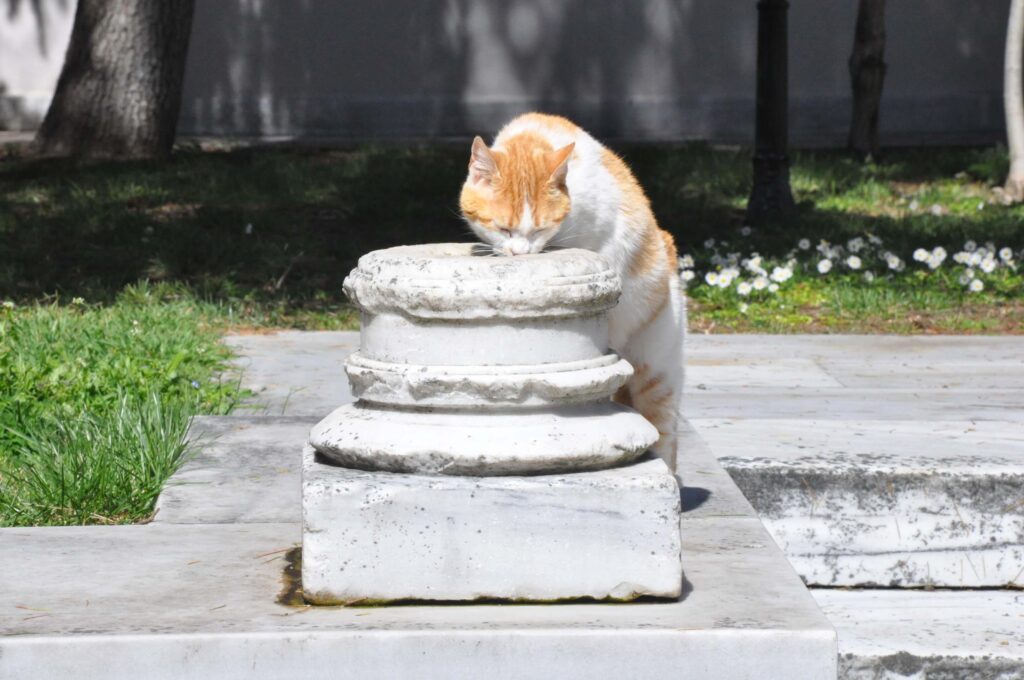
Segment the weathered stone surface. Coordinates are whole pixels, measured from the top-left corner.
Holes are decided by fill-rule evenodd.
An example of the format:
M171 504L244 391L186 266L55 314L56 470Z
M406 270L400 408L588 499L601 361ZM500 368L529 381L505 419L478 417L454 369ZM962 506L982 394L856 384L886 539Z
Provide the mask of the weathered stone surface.
M303 416L320 418L338 405L350 402L352 398L344 370L344 360L359 347L359 334L355 332L315 331L291 331L285 330L264 334L228 335L223 341L240 355L233 363L239 372L242 386L254 393L246 408L235 410L236 417L257 414L277 416Z
M598 358L608 353L608 325L603 313L577 317L562 316L552 317L542 315L505 320L480 319L476 320L412 319L396 313L371 314L367 312L362 314L360 352L364 357L382 362L452 366L517 366L567 362Z
M183 524L276 523L301 521L300 455L295 446L307 438L310 428L317 422L315 418L251 416L202 416L194 418L188 435L193 445L193 452L165 486L157 501L154 522Z
M980 421L919 422L903 421L696 419L692 423L718 456L804 579L814 585L949 586L1024 586L1024 507L1018 502L1024 489L1024 434L1019 423Z
M313 428L308 442L319 452L339 464L363 470L454 475L508 475L592 470L630 462L658 440L657 430L635 411L609 400L633 373L630 365L609 350L606 311L615 304L622 283L600 255L577 249L513 258L475 257L476 244L436 244L386 249L365 255L346 280L346 290L364 317L359 350L345 362L356 404L342 406Z
M812 590L813 595L839 633L839 677L845 680L906 680L910 678L937 680L1018 680L1024 677L1024 591L914 591L870 590L866 591Z
M289 607L277 601L297 586L284 570L301 533L299 524L173 525L0 529L0 572L12 576L0 590L0 678L165 680L181 678L279 678L387 680L394 678L446 679L552 677L570 680L609 680L686 677L695 680L750 680L757 678L828 680L836 675L836 634L755 518L699 517L688 520L682 551L687 581L682 599L668 603L369 607Z
M597 472L519 477L445 477L367 472L323 464L308 447L303 468L303 581L307 599L319 605L402 600L471 600L492 598L539 601L578 598L629 600L645 595L674 598L680 595L682 584L679 539L680 497L678 483L662 461L655 459Z
M480 366L424 365L375 361L355 352L345 363L353 396L364 402L402 406L492 409L499 407L533 407L591 402L606 398L626 382L634 372L628 362L611 353L594 358L558 363L509 366L484 365Z
M477 243L443 243L396 247L372 252L360 258L358 266L346 279L345 290L350 299L363 310L373 314L394 313L414 318L462 320L589 316L609 310L617 302L621 286L618 276L601 256L589 251L572 249L512 258L476 256L482 246Z
M318 451L338 464L359 469L451 475L504 475L598 469L628 462L642 455L658 438L656 428L634 412L609 401L533 411L503 411L395 410L351 404L340 407L314 426L308 440Z

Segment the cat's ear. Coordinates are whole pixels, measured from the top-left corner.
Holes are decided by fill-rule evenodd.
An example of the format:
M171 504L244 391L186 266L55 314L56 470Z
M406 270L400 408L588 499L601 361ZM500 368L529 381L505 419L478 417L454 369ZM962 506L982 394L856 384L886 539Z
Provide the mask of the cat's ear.
M547 153L545 157L552 182L557 186L561 188L565 187L568 166L575 144L570 142L570 144L557 150Z
M497 173L497 166L493 154L481 137L476 136L473 142L471 156L469 164L469 179L472 184L477 184L489 186Z

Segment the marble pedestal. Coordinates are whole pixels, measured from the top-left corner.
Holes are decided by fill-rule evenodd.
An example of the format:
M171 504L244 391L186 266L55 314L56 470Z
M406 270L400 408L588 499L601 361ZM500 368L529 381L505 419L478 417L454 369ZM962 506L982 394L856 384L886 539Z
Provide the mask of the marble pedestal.
M552 600L578 598L630 600L640 596L679 597L682 588L679 527L680 493L663 460L646 458L625 466L593 472L553 475L485 477L415 475L360 471L318 462L311 446L304 451L303 482L303 585L306 601L317 604L348 604L411 599L432 600Z
M643 596L678 597L683 586L679 531L680 501L678 481L665 464L645 453L658 437L656 429L635 411L611 401L612 394L632 376L632 367L608 348L607 311L617 302L621 282L604 259L592 252L571 250L513 258L475 257L472 244L437 244L394 248L367 254L345 281L345 291L362 312L361 348L345 361L355 403L340 406L311 430L303 471L303 580L307 601L318 604L428 600L497 599L543 601L585 598L627 600Z

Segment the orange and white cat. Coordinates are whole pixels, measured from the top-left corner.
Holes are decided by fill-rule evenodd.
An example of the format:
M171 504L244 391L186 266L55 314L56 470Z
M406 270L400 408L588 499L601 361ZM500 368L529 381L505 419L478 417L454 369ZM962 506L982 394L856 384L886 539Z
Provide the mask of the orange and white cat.
M498 254L510 256L541 252L546 248L582 248L602 254L620 274L624 288L619 302L609 315L610 346L634 365L634 377L616 395L616 400L635 408L656 426L661 436L653 450L675 469L678 409L683 377L682 343L686 326L684 301L677 276L677 254L672 236L658 227L648 199L625 163L570 120L555 116L531 113L516 117L501 129L490 149L479 136L473 142L468 174L459 199L463 216L476 234Z

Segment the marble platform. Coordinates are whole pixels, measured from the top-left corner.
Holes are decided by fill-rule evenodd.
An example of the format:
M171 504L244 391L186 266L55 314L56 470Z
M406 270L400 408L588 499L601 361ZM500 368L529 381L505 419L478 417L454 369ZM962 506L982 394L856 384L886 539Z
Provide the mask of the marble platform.
M681 443L694 453L684 458L681 531L685 580L679 600L613 604L310 607L299 604L295 549L301 540L299 455L296 447L316 418L233 417L198 418L193 430L203 443L202 451L177 474L160 499L156 521L146 526L14 529L0 530L0 571L18 575L16 587L0 589L0 677L192 678L479 678L699 678L731 680L777 677L796 680L836 678L836 634L730 479L687 429ZM246 476L236 474L240 462L249 468Z
M992 587L1022 583L1024 563L1024 506L1013 502L1024 490L1024 339L1015 337L767 336L695 336L688 338L685 414L753 501L766 526L808 584L828 586L901 585L905 586ZM334 374L307 372L301 363L304 353L355 347L357 333L283 333L273 336L241 336L227 341L252 359L261 399L272 410L298 415L316 413L316 404L344 398L340 357ZM294 360L288 352L271 356L276 345L301 347ZM308 378L308 390L295 394L290 386Z

